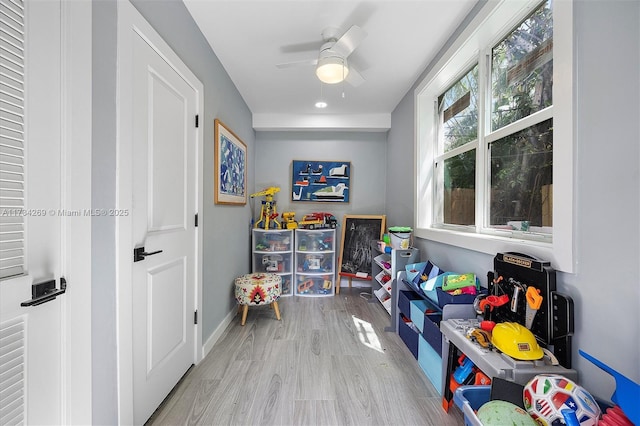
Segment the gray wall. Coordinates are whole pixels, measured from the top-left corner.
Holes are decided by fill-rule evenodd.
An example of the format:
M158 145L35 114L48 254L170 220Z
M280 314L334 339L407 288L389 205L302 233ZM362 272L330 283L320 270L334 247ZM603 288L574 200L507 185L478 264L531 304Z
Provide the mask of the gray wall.
M255 134L252 128L252 114L181 0L152 1L148 0L132 0L133 4L185 63L204 85L204 112L201 116L201 122L204 126L204 207L200 215L201 230L204 234L203 264L203 297L202 330L203 344L235 306L233 295L233 278L250 271L248 238L238 238L239 231L245 234L251 217L249 202L246 206L234 206L214 205L213 198L214 119L218 118L247 145L248 165L248 192L252 193L254 177L255 147Z
M204 109L200 121L204 127L204 205L200 215L200 224L204 237L204 251L203 310L201 318L203 343L235 307L232 292L233 278L249 270L248 254L248 239L237 239L237 230L246 228L251 216L250 205L239 207L217 206L213 204L213 118L219 118L246 143L248 151L248 192L253 190L255 133L252 128L250 111L191 17L181 0L148 1L134 0L133 4L203 83L204 87ZM117 392L117 362L115 260L115 223L111 217L93 218L92 227L92 402L92 424L116 424L118 419ZM92 208L114 208L116 193L116 132L117 8L115 0L94 0L92 18L93 73L92 80L93 97L92 162Z
M92 424L117 424L118 416L117 372L116 301L116 265L115 260L116 238L115 217L100 216L92 218L91 253L91 302L92 394ZM116 2L108 0L102 0L92 3L92 65L93 69L92 82L92 144L91 209L112 209L116 207L116 46L117 17Z
M295 211L297 220L307 213L322 211L333 212L341 225L343 214L385 214L386 168L386 133L356 132L256 132L256 163L255 168L256 192L272 185L282 188L275 198L279 213L285 211ZM343 161L351 161L350 200L347 204L302 202L291 203L291 168L292 160ZM255 219L259 216L262 197L252 201ZM341 236L341 228L336 235Z
M578 1L575 7L577 107L577 201L576 212L578 273L557 275L559 290L572 296L576 304L575 366L581 371L581 382L596 395L608 399L614 387L611 378L577 356L577 348L584 349L640 383L640 292L638 287L640 195L638 191L638 137L640 53L640 2ZM234 307L231 291L234 277L249 270L249 222L257 216L256 199L243 207L215 206L213 200L213 120L218 117L244 141L248 149L249 193L275 184L284 188L278 199L279 210L292 209L300 214L320 210L316 204L289 205L290 166L292 159L351 160L354 175L352 203L330 209L340 218L345 214L387 214L389 225L405 225L413 222L412 169L397 166L413 160L414 121L413 88L396 108L388 136L380 133L259 133L256 137L251 127L251 113L180 0L132 0L136 7L200 79L205 86L204 137L204 207L200 214L204 240L204 283L202 330L204 342ZM114 0L94 1L93 18L94 75L92 208L113 207L115 202L115 124L116 10ZM94 237L92 294L93 404L94 424L114 424L117 418L115 324L115 237L111 223L93 223ZM492 268L493 257L419 239L423 255L445 268L471 270L482 276Z
M575 243L578 265L576 274L557 273L558 290L573 297L575 305L575 331L573 343L573 366L580 372L580 383L599 398L609 399L616 385L612 378L578 355L578 348L586 351L636 382L640 382L640 299L639 270L640 202L638 164L639 158L640 76L640 3L632 1L576 1L574 8L576 107L576 225L577 235ZM430 259L447 270L473 271L486 281L486 273L493 268L493 256L430 241L417 239L416 243L424 259ZM414 104L413 87L393 112L388 152L399 157L413 154ZM412 211L413 201L411 193L398 190L407 178L389 174L387 185L387 214L391 220L407 220L407 209Z

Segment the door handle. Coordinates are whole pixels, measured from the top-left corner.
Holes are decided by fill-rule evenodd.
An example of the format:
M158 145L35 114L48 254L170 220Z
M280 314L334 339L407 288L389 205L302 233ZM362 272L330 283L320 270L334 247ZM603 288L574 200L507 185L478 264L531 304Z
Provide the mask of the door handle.
M32 299L22 302L21 306L25 307L38 305L55 299L56 297L65 293L67 286L66 279L62 277L60 279L60 289L56 289L56 284L55 280L50 280L40 283L32 285Z
M137 262L145 259L145 257L161 253L163 252L163 250L159 250L152 252L147 253L144 246L141 247L135 248L134 249L134 262Z

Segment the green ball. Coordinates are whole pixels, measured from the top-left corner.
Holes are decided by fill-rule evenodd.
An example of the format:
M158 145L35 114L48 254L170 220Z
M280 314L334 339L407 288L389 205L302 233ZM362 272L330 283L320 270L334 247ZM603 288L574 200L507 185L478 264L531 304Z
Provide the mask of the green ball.
M498 400L492 400L482 405L477 412L477 416L478 418L484 426L502 426L506 425L521 426L539 426L526 411L516 405L509 402Z

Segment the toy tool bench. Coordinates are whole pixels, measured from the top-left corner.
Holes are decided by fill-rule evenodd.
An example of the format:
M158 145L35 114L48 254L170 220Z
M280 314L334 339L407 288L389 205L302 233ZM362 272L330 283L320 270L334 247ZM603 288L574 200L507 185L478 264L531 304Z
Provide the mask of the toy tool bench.
M487 298L491 303L479 301L474 304L478 313L483 319L497 323L504 322L516 322L530 329L540 346L548 350L556 358L527 361L517 360L496 350L490 346L486 347L468 337L471 331L480 327L480 320L451 319L441 322L440 327L443 334L443 356L447 356L446 365L442 380L443 398L443 408L448 412L453 396L451 385L452 376L462 354L489 378L501 378L521 384L526 384L533 376L546 373L559 374L577 382L577 372L571 368L571 336L573 332L573 303L571 299L556 292L555 271L551 268L550 264L525 255L514 253L498 253L494 259L494 271L488 273L489 291Z

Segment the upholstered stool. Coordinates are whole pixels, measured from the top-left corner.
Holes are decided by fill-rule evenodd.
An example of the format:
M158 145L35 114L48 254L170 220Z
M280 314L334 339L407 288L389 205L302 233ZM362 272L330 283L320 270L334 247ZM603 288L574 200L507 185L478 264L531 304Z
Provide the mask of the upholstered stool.
M242 305L242 314L241 325L245 326L249 306L264 305L268 304L274 309L277 320L281 319L277 300L278 300L281 294L281 289L282 279L280 275L269 273L251 273L240 276L235 279L235 297L239 305L239 311Z

